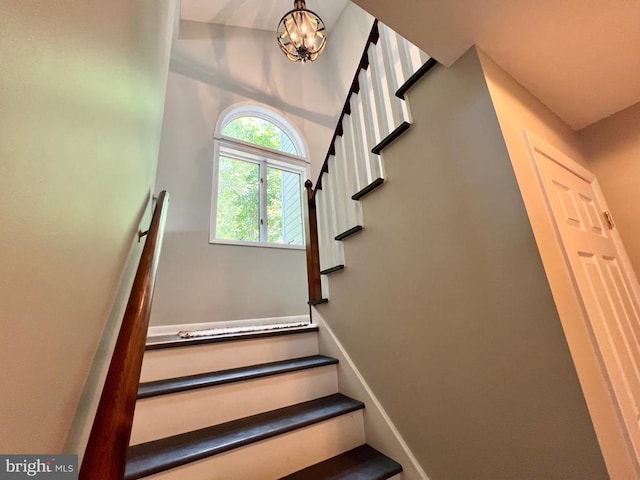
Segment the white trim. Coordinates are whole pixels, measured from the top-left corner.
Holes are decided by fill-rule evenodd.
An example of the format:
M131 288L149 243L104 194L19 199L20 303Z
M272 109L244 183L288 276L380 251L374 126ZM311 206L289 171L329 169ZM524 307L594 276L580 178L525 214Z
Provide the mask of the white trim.
M147 337L177 334L179 331L188 330L200 330L214 328L218 328L259 325L306 322L310 321L310 315L299 315L295 316L271 317L239 320L220 321L216 321L200 323L178 324L171 325L149 326Z
M555 163L569 170L584 180L589 183L593 183L596 178L594 174L581 165L551 144L543 140L528 130L524 129L523 131L529 147L531 159L532 159L540 180L542 183L540 169L533 153L538 152L548 158Z
M223 135L213 137L215 141L219 142L221 146L234 149L239 149L243 151L252 153L261 158L265 157L265 152L269 152L269 157L277 159L281 157L282 161L288 164L296 164L303 168L306 168L310 162L307 157L304 157L265 147L256 146L255 144Z
M306 245L283 244L275 243L257 242L237 240L230 240L224 239L210 238L209 243L212 244L230 245L250 247L275 248L279 249L300 250L306 250Z
M426 474L379 401L334 333L315 307L312 307L312 314L314 321L319 327L319 353L339 359L338 378L340 392L358 399L366 404L366 408L364 417L366 442L392 458L403 466L402 479L407 480L429 480Z
M210 213L209 238L210 244L215 238L215 230L217 218L218 188L219 188L218 176L219 166L220 146L219 142L214 140L213 164L212 173L212 184L210 206L211 206Z

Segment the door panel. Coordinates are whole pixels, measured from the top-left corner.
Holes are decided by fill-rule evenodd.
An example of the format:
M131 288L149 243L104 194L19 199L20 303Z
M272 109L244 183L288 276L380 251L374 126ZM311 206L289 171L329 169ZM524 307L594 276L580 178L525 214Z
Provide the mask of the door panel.
M584 308L603 368L609 380L636 457L640 458L640 322L637 281L634 273L625 261L626 255L615 233L609 229L604 217L606 206L600 189L594 176L565 155L539 141L530 140L536 164L547 201L579 297Z

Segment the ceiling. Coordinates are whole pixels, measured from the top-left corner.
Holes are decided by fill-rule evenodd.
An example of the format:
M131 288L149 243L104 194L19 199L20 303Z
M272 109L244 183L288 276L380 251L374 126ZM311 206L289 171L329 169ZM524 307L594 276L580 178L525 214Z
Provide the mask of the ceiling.
M181 19L209 23L271 31L275 31L280 20L284 14L293 9L293 0L181 0ZM323 20L328 31L330 32L349 0L307 0L306 7L318 14Z
M360 6L411 40L442 63L450 65L474 43L478 46L559 116L575 129L579 129L640 101L640 0L407 0L391 2L387 0L353 0Z
M580 129L640 101L640 0L406 0L392 2L388 0L353 0L359 5L411 40L442 63L450 65L474 43L478 46L574 129ZM181 0L181 19L271 31L275 31L280 18L293 7L293 0ZM307 0L307 7L319 14L330 32L349 0Z

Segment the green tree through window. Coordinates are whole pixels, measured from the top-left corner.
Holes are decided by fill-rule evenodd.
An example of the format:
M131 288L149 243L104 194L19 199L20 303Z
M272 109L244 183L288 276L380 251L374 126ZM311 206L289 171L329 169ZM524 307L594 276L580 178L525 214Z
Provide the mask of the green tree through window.
M251 242L263 242L279 244L300 245L304 243L302 208L301 198L303 169L297 165L288 166L281 158L277 163L273 159L274 155L265 150L264 158L254 153L244 154L242 145L223 146L217 160L218 185L215 218L215 238L223 240L237 240ZM261 118L247 116L236 118L227 124L222 131L223 135L269 149L297 155L298 153L290 137L278 126Z
M298 154L293 143L287 134L274 124L266 120L255 117L239 117L228 123L222 131L223 135L245 141L260 146L273 149L287 153Z
M223 157L219 158L219 178L216 229L217 237L223 239L260 242L259 233L259 222L260 218L259 205L260 192L259 191L260 165L230 158Z

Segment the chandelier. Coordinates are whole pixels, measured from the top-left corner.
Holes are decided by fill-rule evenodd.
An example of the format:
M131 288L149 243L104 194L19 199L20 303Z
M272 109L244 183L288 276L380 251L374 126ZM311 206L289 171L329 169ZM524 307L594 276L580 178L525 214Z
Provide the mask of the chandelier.
M306 8L305 0L294 0L294 9L286 13L280 21L277 31L277 38L278 44L283 52L291 61L304 63L308 61L315 61L325 47L326 42L325 27L323 22L318 15Z

